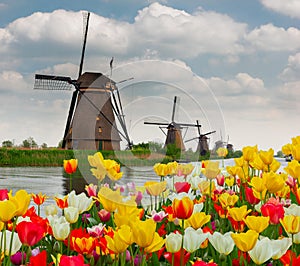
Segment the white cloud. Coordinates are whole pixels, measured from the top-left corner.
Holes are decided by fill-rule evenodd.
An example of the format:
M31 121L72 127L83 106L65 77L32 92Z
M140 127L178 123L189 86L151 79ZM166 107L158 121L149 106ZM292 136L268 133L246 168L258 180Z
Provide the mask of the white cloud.
M300 30L296 28L292 27L285 29L281 27L277 27L272 24L267 24L253 30L246 36L246 40L254 47L257 49L267 51L295 51L300 49Z
M280 78L285 81L299 81L300 77L299 75L300 71L300 53L297 53L297 54L289 56L288 60L288 64L286 68L284 69L280 75Z
M245 73L239 73L234 77L236 78L232 79L225 80L221 78L217 77L213 77L207 80L209 86L213 91L216 95L217 97L226 95L231 96L251 95L265 93L266 89L265 89L263 80L256 78L251 77L249 74Z
M218 54L232 56L244 50L241 41L245 33L247 25L243 23L238 23L228 16L216 12L200 10L193 14L156 3L139 11L133 23L124 22L91 14L87 50L87 56L101 56L110 55L132 57L145 55L149 56L169 58L185 58L194 57L206 53ZM27 17L20 18L12 22L5 28L0 30L0 52L4 57L9 53L17 55L21 58L27 56L43 58L48 61L57 62L63 58L74 63L74 53L80 54L83 33L82 18L82 12L75 12L63 10L56 10L51 13L45 13L37 12ZM231 57L235 62L237 58Z
M299 0L260 0L261 3L267 8L279 13L289 16L293 18L300 18L300 4Z
M135 19L134 28L136 32L135 41L138 45L145 46L145 45L153 47L161 52L161 54L172 56L176 55L184 58L193 57L205 53L228 54L233 54L241 52L243 48L240 41L244 34L246 29L246 24L236 22L228 16L216 12L199 10L197 13L191 14L155 3L141 10Z

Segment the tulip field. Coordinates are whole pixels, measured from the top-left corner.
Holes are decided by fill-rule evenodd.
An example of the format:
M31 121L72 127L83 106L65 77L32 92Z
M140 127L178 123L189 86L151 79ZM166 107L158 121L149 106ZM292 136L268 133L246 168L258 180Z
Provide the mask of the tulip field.
M0 189L0 265L28 265L33 266L56 265L62 266L77 265L179 265L300 265L300 135L291 139L291 142L282 147L282 153L293 157L284 169L274 156L274 149L261 150L256 146L244 146L242 157L235 159L235 165L224 168L216 161L202 161L201 167L173 162L165 164L159 163L154 165L153 169L157 176L157 181L148 181L142 187L132 183L119 184L123 174L119 165L116 161L104 158L100 152L88 156L91 172L97 179L97 184L88 184L83 192L77 195L72 188L72 176L76 171L78 163L77 159L64 160L64 171L69 175L71 191L68 195L54 197L54 204L42 205L50 198L46 195L29 193L31 191L19 190L14 193L5 189ZM219 156L226 157L227 149L219 149ZM41 207L46 214L41 215Z

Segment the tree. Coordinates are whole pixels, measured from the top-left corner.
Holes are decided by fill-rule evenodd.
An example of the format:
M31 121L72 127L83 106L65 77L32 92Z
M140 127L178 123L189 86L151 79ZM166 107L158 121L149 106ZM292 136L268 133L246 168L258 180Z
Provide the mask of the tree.
M6 140L2 142L2 147L6 147L9 148L13 147L13 142L9 140Z
M30 137L28 138L24 140L23 139L22 146L25 148L37 148L38 145L37 144L33 138L34 137Z
M58 144L58 148L62 148L62 146L63 140L60 140Z
M46 143L43 143L41 146L42 149L46 149L48 147Z

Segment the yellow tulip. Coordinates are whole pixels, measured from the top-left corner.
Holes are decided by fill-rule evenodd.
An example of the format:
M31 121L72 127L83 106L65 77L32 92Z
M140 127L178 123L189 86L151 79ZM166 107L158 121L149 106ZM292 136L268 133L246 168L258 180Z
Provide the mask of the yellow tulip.
M234 160L236 164L236 166L241 167L243 167L246 162L247 161L245 161L243 156L239 157L241 158L234 158Z
M227 148L223 147L221 147L217 149L217 155L220 157L226 157L228 153L228 152Z
M107 173L107 176L113 181L118 181L123 176L123 172L120 171L120 164L113 160L107 159L108 160L104 160L104 165L106 169Z
M167 182L165 181L159 182L153 181L149 181L144 184L144 185L148 194L152 196L159 196L166 188Z
M237 174L239 167L240 166L227 166L226 169L227 173L230 175L235 177Z
M300 144L300 136L295 136L297 137L293 137L292 140L292 145L295 145Z
M118 231L118 234L124 243L125 242L127 245L131 245L133 242L132 235L132 231L129 225L122 225Z
M235 195L230 195L229 193L225 192L226 193L222 193L219 197L219 202L220 202L223 209L228 209L226 208L231 207L235 205L239 198L238 196L234 194Z
M283 146L282 149L283 154L287 156L292 154L292 144L287 144Z
M178 166L178 163L175 161L171 162L170 161L167 165L167 167L166 172L170 175L176 175Z
M98 197L100 202L103 206L104 209L109 212L114 212L116 209L118 205L122 200L122 197L119 190L115 191L114 191L107 187L102 187L98 193Z
M253 161L255 154L258 152L257 145L253 146L249 146L243 147L242 152L243 152L243 156L244 160L248 162Z
M247 216L244 220L249 229L256 231L257 233L261 233L263 231L269 226L269 222L270 218L268 215L267 217L261 216Z
M12 196L11 192L7 195L9 195L9 200L14 203L17 206L17 210L15 214L17 216L21 216L25 214L29 206L31 198L31 194L29 194L24 190L18 190L15 194L15 196Z
M6 201L0 201L0 221L4 222L5 223L9 221L16 215L17 209L17 205L15 205L12 201L8 200L4 200Z
M247 206L245 205L244 205L240 207L234 207L228 210L229 215L236 221L238 222L243 221L243 220L247 215L247 214L251 212L251 210L247 210Z
M114 223L115 223L117 227L119 227L123 225L130 225L131 222L135 222L139 220L139 217L137 215L133 214L131 214L123 215L117 212L114 215Z
M201 194L206 195L211 195L209 194L215 190L215 182L211 182L207 180L205 180L201 181L198 185L199 191L200 189ZM210 189L210 182L211 184L211 192Z
M262 178L255 176L254 176L249 183L249 184L253 189L254 196L259 199L263 200L265 197L267 190L265 183L265 182Z
M106 235L105 238L107 242L107 247L112 251L117 254L123 253L127 248L128 246L132 244L132 233L130 227L127 225L123 225L119 230L115 231L113 237Z
M165 164L158 163L154 165L153 168L156 174L159 176L163 177L169 174L169 167Z
M139 220L140 212L141 214L141 209L138 209L135 201L131 201L130 199L130 201L119 203L117 203L117 210L115 214L114 215L114 220L115 224L119 227L125 224L128 225L130 224L130 221L134 221Z
M265 164L259 155L255 155L253 160L254 161L250 162L251 167L252 167L258 170L263 170L266 166Z
M155 230L156 232L156 223L151 219L147 219L149 220L141 221L139 220L131 223L131 227L133 240L139 247L144 248L150 246L153 241Z
M90 170L95 177L99 180L101 181L105 178L107 171L106 173L106 169L104 165L104 160L103 156L101 152L98 152L93 155L89 155L88 157L89 165L96 168L91 168Z
M232 233L231 236L235 243L238 249L244 252L247 252L251 250L255 245L257 241L259 234L255 231L250 229L245 233Z
M160 235L156 232L155 231L153 239L150 245L146 247L145 247L144 251L147 253L152 253L157 251L161 249L161 248L165 243L165 239L159 236Z
M262 151L262 149L259 153L259 156L263 162L264 164L269 165L271 164L274 158L274 151L271 147L268 151Z
M237 175L242 182L244 183L248 181L249 174L248 171L248 167L245 163L243 166L238 168L237 173Z
M289 186L286 184L285 185L280 191L279 191L275 193L276 197L282 198L286 198L288 194L289 194L291 190Z
M93 155L89 155L88 158L88 159L90 166L98 168L99 166L103 166L104 162L104 160L103 156L101 152L98 152Z
M265 183L265 185L267 189L270 193L275 193L281 190L285 186L285 182L280 175L275 173L271 171L272 172L264 172L262 176L263 179Z
M193 171L194 167L192 164L178 164L177 169L177 173L175 173L179 176L186 176L188 175Z
M209 179L211 180L212 179L216 178L217 176L220 172L219 166L219 162L217 161L218 162L209 161L205 169L204 170L203 174Z
M282 218L284 219L280 219L280 222L284 228L286 232L292 234L296 234L300 232L300 216L288 215L287 215Z
M293 145L292 144L292 148L291 152L292 150L292 155L295 160L300 161L300 143L298 143Z
M225 180L225 184L230 187L232 187L233 186L235 182L235 178L233 177L226 177Z
M279 168L280 168L281 164L280 162L274 159L270 166L270 171L276 172Z
M193 213L191 217L188 219L187 220L185 224L185 228L190 226L194 228L196 230L200 228L205 224L209 222L211 219L211 215L207 215L203 212L199 212L197 213Z
M299 179L297 180L300 181L300 164L297 160L293 160L287 164L289 165L283 169L291 176L295 179Z

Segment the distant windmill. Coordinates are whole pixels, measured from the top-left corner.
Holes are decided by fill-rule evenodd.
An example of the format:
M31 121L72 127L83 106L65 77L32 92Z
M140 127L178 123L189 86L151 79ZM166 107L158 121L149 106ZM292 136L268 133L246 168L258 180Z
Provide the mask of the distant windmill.
M217 131L206 132L208 133L202 134L201 135L200 128L199 126L198 129L198 136L185 141L186 142L192 141L194 140L198 140L198 143L196 151L202 156L206 155L209 150L208 139L207 135L209 135L214 133ZM199 121L197 120L196 119L196 124L199 125Z
M55 90L68 90L75 89L73 93L67 119L63 138L62 147L70 149L87 149L108 150L119 150L120 146L121 136L125 139L129 148L133 145L130 140L126 126L119 92L115 82L101 73L89 72L82 73L89 23L90 12L85 12L84 17L85 31L78 76L77 81L68 77L35 74L35 80L34 89ZM115 121L115 116L122 128L121 132L117 127ZM111 75L112 77L112 71L113 57L110 63Z
M183 141L181 130L184 127L196 127L200 128L202 126L198 124L179 123L175 122L175 115L177 103L177 96L174 97L174 98L172 114L171 118L171 122L167 123L161 122L144 122L144 124L153 125L158 125L163 132L166 136L165 147L170 144L175 144L176 147L182 150L185 150L185 147ZM163 130L162 130L164 128L168 129L166 134Z

